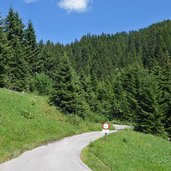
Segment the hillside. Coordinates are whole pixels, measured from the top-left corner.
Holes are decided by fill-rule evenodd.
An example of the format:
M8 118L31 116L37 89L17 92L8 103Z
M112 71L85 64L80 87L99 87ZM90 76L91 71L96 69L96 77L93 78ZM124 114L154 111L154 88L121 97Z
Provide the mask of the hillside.
M80 41L76 41L66 45L49 41L45 43L43 41L37 42L35 30L32 22L30 20L26 26L19 15L14 9L10 8L8 13L5 18L0 18L0 87L21 92L35 93L48 96L50 102L65 114L76 115L84 119L96 117L102 117L111 120L116 119L133 123L136 130L146 133L150 133L158 136L171 138L171 77L171 21L167 20L153 24L145 28L134 31L111 34L94 35L88 34L82 37Z
M115 134L112 134L108 136L94 142L90 144L89 148L84 149L82 156L83 161L94 171L102 171L106 170L111 171L140 171L170 171L171 165L171 146L170 142L160 138L155 137L155 136L138 133L131 131L122 131Z
M46 143L47 141L51 141L63 138L63 137L83 132L90 130L97 130L98 126L85 121L83 122L77 117L67 117L63 116L60 112L58 112L54 106L49 106L47 97L42 97L31 94L21 93L4 89L0 89L0 163L14 156L18 155L25 150L30 149L42 143Z

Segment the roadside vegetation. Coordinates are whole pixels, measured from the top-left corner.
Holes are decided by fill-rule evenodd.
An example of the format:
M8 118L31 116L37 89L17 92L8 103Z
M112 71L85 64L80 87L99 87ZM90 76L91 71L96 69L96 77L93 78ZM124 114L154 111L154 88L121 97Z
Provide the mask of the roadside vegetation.
M124 32L113 34L94 35L88 34L84 36L79 40L66 45L49 41L51 40L38 42L32 21L28 21L28 24L24 24L18 13L14 9L10 8L8 14L4 18L0 16L0 89L0 122L0 163L19 154L23 151L34 147L41 143L59 139L63 137L91 130L97 130L97 126L93 123L101 123L108 121L127 124L132 123L136 131L165 138L171 138L171 40L171 20L160 22L138 31ZM135 162L130 167L140 171L147 168L138 164L147 162L147 167L167 170L170 160L165 160L164 140L155 138L147 135L130 132L122 132L121 135L111 135L103 142L104 139L96 142L90 149L95 149L100 153L90 156L93 166L97 163L93 161L93 157L98 157L101 164L98 169L103 168L102 165L112 170L116 167L122 165L121 170L129 170L129 163L128 161L125 165L122 162L135 159ZM123 157L130 156L125 160L120 161L121 152L112 150L119 150L122 145L121 150L125 150ZM103 157L102 153L109 153L108 157L109 164L102 160L99 155ZM117 166L115 163L112 157L115 153L118 160ZM152 159L157 160L159 155L159 164L154 164ZM132 146L135 156L128 150ZM121 144L117 138L128 135L128 138L121 137ZM148 152L143 152L143 147L149 148ZM112 148L112 144L117 142L116 149ZM155 153L152 152L155 145L157 149ZM116 141L113 142L111 137L116 137ZM162 146L163 154L158 146ZM140 141L140 148L136 146ZM34 95L34 93L38 94L41 96ZM137 154L138 158L134 159ZM128 169L125 168L127 164ZM166 157L168 156L167 150Z
M57 111L55 107L48 104L48 98L46 97L37 96L32 94L20 93L14 91L10 91L5 89L0 89L0 163L18 155L22 152L29 149L33 148L41 144L51 141L60 139L64 137L92 130L100 130L102 125L98 124L90 123L89 121L83 120L77 116L66 116L62 115L59 111Z
M37 36L32 22L24 23L18 12L11 8L5 17L0 17L0 87L20 92L24 91L28 93L37 93L40 95L45 95L49 97L49 102L65 114L68 115L76 115L84 119L88 117L106 117L111 121L115 119L132 123L137 131L147 133L166 138L171 138L171 48L171 20L167 20L136 31L124 32L113 34L92 35L90 34L84 35L81 39L66 45L59 43L54 43L49 40L46 42L41 41L37 43Z
M83 150L82 159L93 171L105 171L103 170L112 171L170 171L171 165L171 143L161 138L156 137L152 135L134 132L135 131L125 130L102 138L90 144L90 146Z

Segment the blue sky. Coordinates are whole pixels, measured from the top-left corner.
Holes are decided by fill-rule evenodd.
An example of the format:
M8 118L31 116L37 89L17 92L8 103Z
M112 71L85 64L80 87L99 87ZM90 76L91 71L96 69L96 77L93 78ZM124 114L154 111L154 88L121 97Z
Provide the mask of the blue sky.
M35 29L38 40L42 39L45 41L49 39L54 42L58 42L66 44L71 42L77 39L79 40L82 36L88 33L94 34L109 33L114 33L124 31L136 30L147 26L153 23L161 21L165 19L171 19L171 0L108 0L0 0L0 11L2 16L7 16L8 11L11 4L15 10L18 11L25 24L26 24L28 20L32 21Z

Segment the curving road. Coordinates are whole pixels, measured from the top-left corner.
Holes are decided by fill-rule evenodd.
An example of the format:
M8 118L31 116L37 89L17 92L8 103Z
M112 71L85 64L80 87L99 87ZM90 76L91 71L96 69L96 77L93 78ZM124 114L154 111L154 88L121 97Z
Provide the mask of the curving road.
M91 133L86 133L62 139L62 140L46 145L36 148L30 151L25 152L20 156L16 158L6 162L0 165L0 171L90 171L90 169L80 160L80 156L82 149L86 147L91 142L105 135L101 132L89 132ZM116 129L115 131L111 131L111 133L116 132L122 129L127 128L127 126L119 125L114 125Z

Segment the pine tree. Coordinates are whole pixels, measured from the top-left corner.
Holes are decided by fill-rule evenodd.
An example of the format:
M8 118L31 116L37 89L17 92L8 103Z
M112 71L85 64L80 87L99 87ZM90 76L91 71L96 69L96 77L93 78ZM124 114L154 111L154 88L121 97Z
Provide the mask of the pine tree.
M41 55L42 55L41 53L41 49L38 45L36 41L36 36L33 25L31 21L30 22L29 20L28 25L25 31L24 32L24 41L25 45L26 59L29 66L29 70L30 74L35 75L36 73L40 73L44 70L41 68L43 68L42 64Z
M108 118L110 117L112 110L113 101L111 101L115 98L113 97L114 95L113 90L111 84L109 83L102 82L98 82L98 84L96 88L96 92L94 93L96 93L97 101L97 111L95 112L99 112L98 113L103 115Z
M4 70L3 56L4 49L3 44L5 43L1 43L3 40L4 42L4 36L3 27L2 23L3 24L1 17L0 15L0 41L1 39L0 45L0 87L4 87L4 83L5 71L4 72L5 68Z
M7 34L7 37L10 42L12 46L16 46L15 45L16 38L18 38L20 43L22 44L23 43L23 39L24 33L23 35L24 24L23 24L21 19L20 18L18 13L16 12L11 8L10 9L7 16L5 20L5 30Z
M71 64L68 57L66 53L65 53L63 57L61 58L58 66L57 67L56 73L54 73L54 90L50 99L50 100L54 105L67 114L77 114L79 107L80 109L79 99L78 88L79 90L78 84L77 84L75 79L76 77L74 72L71 66Z
M125 111L125 118L130 121L133 122L134 122L135 119L137 114L138 106L138 102L140 94L139 95L140 82L140 78L145 76L147 74L145 70L139 66L133 65L124 69L122 81L122 85L124 90L126 94L127 111Z
M162 121L164 117L164 116L159 105L158 100L159 87L155 77L151 75L141 78L141 86L139 92L140 90L140 97L138 102L139 104L139 109L137 113L136 124L135 129L142 132L149 133L159 136L166 137L167 135L164 128Z
M159 83L160 91L159 102L161 106L162 110L163 113L165 117L164 117L163 121L165 128L168 133L168 134L171 139L171 59L170 55L166 52L167 53L163 54L161 61L161 67L159 69Z
M9 76L8 78L9 74L8 72L9 70L9 59L11 55L11 51L9 43L8 43L6 35L4 31L4 23L3 18L2 20L0 16L0 87L6 87L7 89L9 82Z
M5 31L7 35L7 38L10 43L12 50L12 55L10 59L9 60L9 72L10 84L9 88L15 90L21 91L29 89L28 88L28 65L26 61L26 56L24 44L24 23L23 25L21 18L20 20L19 14L12 9L10 9L8 14L5 20Z
M96 87L93 87L94 83L93 85L91 78L90 79L90 75L87 75L82 71L80 75L80 85L81 89L80 87L83 96L84 98L85 103L89 111L88 110L89 114L91 110L91 115L93 112L97 114L98 112L97 104L98 106L97 96L95 92ZM96 80L95 82L97 83Z
M11 66L13 66L10 68L11 74L10 81L11 79L11 86L10 88L16 91L20 91L27 90L29 89L28 84L29 84L28 81L29 81L28 78L28 66L25 60L25 52L23 51L20 43L19 40L16 39L15 50L14 56L11 62Z
M128 112L129 111L128 108L126 92L123 86L123 79L124 71L120 70L122 71L116 70L114 75L113 78L113 83L112 81L114 96L113 95L112 111L110 117L111 119L115 118L113 119L125 120L129 119L132 120L132 118L127 118Z

